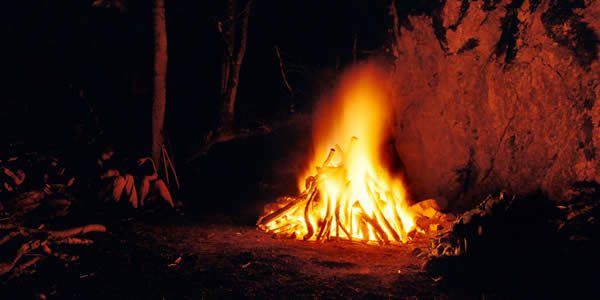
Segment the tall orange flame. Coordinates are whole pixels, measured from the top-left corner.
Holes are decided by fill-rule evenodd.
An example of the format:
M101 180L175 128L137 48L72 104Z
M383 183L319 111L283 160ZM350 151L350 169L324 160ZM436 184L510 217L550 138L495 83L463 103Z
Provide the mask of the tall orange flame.
M401 180L390 175L382 165L380 147L386 135L387 121L390 110L384 74L375 64L365 64L353 68L344 74L339 85L330 101L326 101L317 111L314 125L313 140L316 153L309 166L316 166L316 174L311 176L315 171L308 170L301 178L299 185L302 192L298 198L282 198L276 207L271 207L257 223L261 229L278 234L289 234L297 238L316 240L335 238L382 242L403 242L407 240L407 234L414 226L413 218L408 211L405 196L405 189ZM347 142L344 148L337 143Z

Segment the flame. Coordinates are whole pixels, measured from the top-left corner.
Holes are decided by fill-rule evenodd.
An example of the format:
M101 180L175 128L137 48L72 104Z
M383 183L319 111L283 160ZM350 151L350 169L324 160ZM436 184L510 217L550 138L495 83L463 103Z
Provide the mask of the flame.
M365 64L352 68L343 75L339 85L335 91L316 112L313 134L313 142L317 153L309 165L317 168L308 170L299 179L300 197L282 197L276 205L268 207L266 214L259 219L257 225L263 230L277 234L287 234L298 239L321 240L334 238L384 243L391 242L406 242L407 234L415 225L406 201L406 190L400 178L394 178L382 165L380 147L385 138L389 111L385 76L375 64ZM347 142L343 147L337 144Z

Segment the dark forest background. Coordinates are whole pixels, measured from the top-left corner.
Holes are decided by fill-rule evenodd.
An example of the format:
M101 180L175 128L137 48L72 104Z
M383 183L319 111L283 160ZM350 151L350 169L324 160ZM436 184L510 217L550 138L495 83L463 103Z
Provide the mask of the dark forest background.
M1 49L5 78L2 82L1 132L7 151L37 149L78 152L92 140L104 139L131 152L148 152L150 143L150 113L152 94L152 2L137 0L124 1L123 9L92 6L92 1L71 0L59 1L26 0L6 2L1 26L3 45ZM358 58L363 58L380 51L387 38L387 1L292 1L258 0L253 2L249 23L249 34L246 56L241 70L239 91L236 107L236 124L238 128L251 128L290 118L293 113L309 113L320 90L327 87L340 69L352 62L355 38ZM168 64L166 129L169 146L177 159L183 160L197 150L205 134L216 126L220 102L219 93L220 67L224 43L217 29L217 22L225 18L226 1L166 1L169 60ZM281 76L275 46L279 47L287 76L293 89L292 94L286 89Z

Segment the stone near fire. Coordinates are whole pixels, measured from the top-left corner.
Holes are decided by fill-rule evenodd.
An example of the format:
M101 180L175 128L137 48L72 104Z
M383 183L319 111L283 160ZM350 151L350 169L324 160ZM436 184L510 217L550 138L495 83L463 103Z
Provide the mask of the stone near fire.
M419 216L423 216L429 218L435 218L435 217L440 215L441 208L436 199L428 199L419 202L410 206L410 211Z

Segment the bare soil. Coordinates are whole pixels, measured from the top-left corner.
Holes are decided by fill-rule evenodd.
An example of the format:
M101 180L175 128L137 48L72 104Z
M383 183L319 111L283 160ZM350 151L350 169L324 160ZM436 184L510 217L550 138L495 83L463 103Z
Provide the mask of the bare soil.
M158 238L160 244L167 245L187 260L194 260L195 268L194 276L202 296L210 298L248 297L269 298L339 298L372 297L391 298L411 296L432 297L437 293L432 280L419 270L423 261L411 254L413 247L407 246L380 246L349 242L307 242L298 240L278 239L248 226L224 225L170 225L162 227L141 225L140 228Z
M35 268L35 273L14 278L4 278L0 288L0 299L39 299L45 297L49 299L214 299L247 298L287 299L293 298L466 298L468 294L452 292L442 288L420 268L424 260L412 254L416 246L424 247L425 239L402 246L382 246L343 241L325 242L310 242L275 238L248 225L239 225L227 219L208 221L207 220L143 221L131 219L123 219L108 225L109 233L95 237L96 243L93 247L79 249L80 260L67 266L50 260Z

